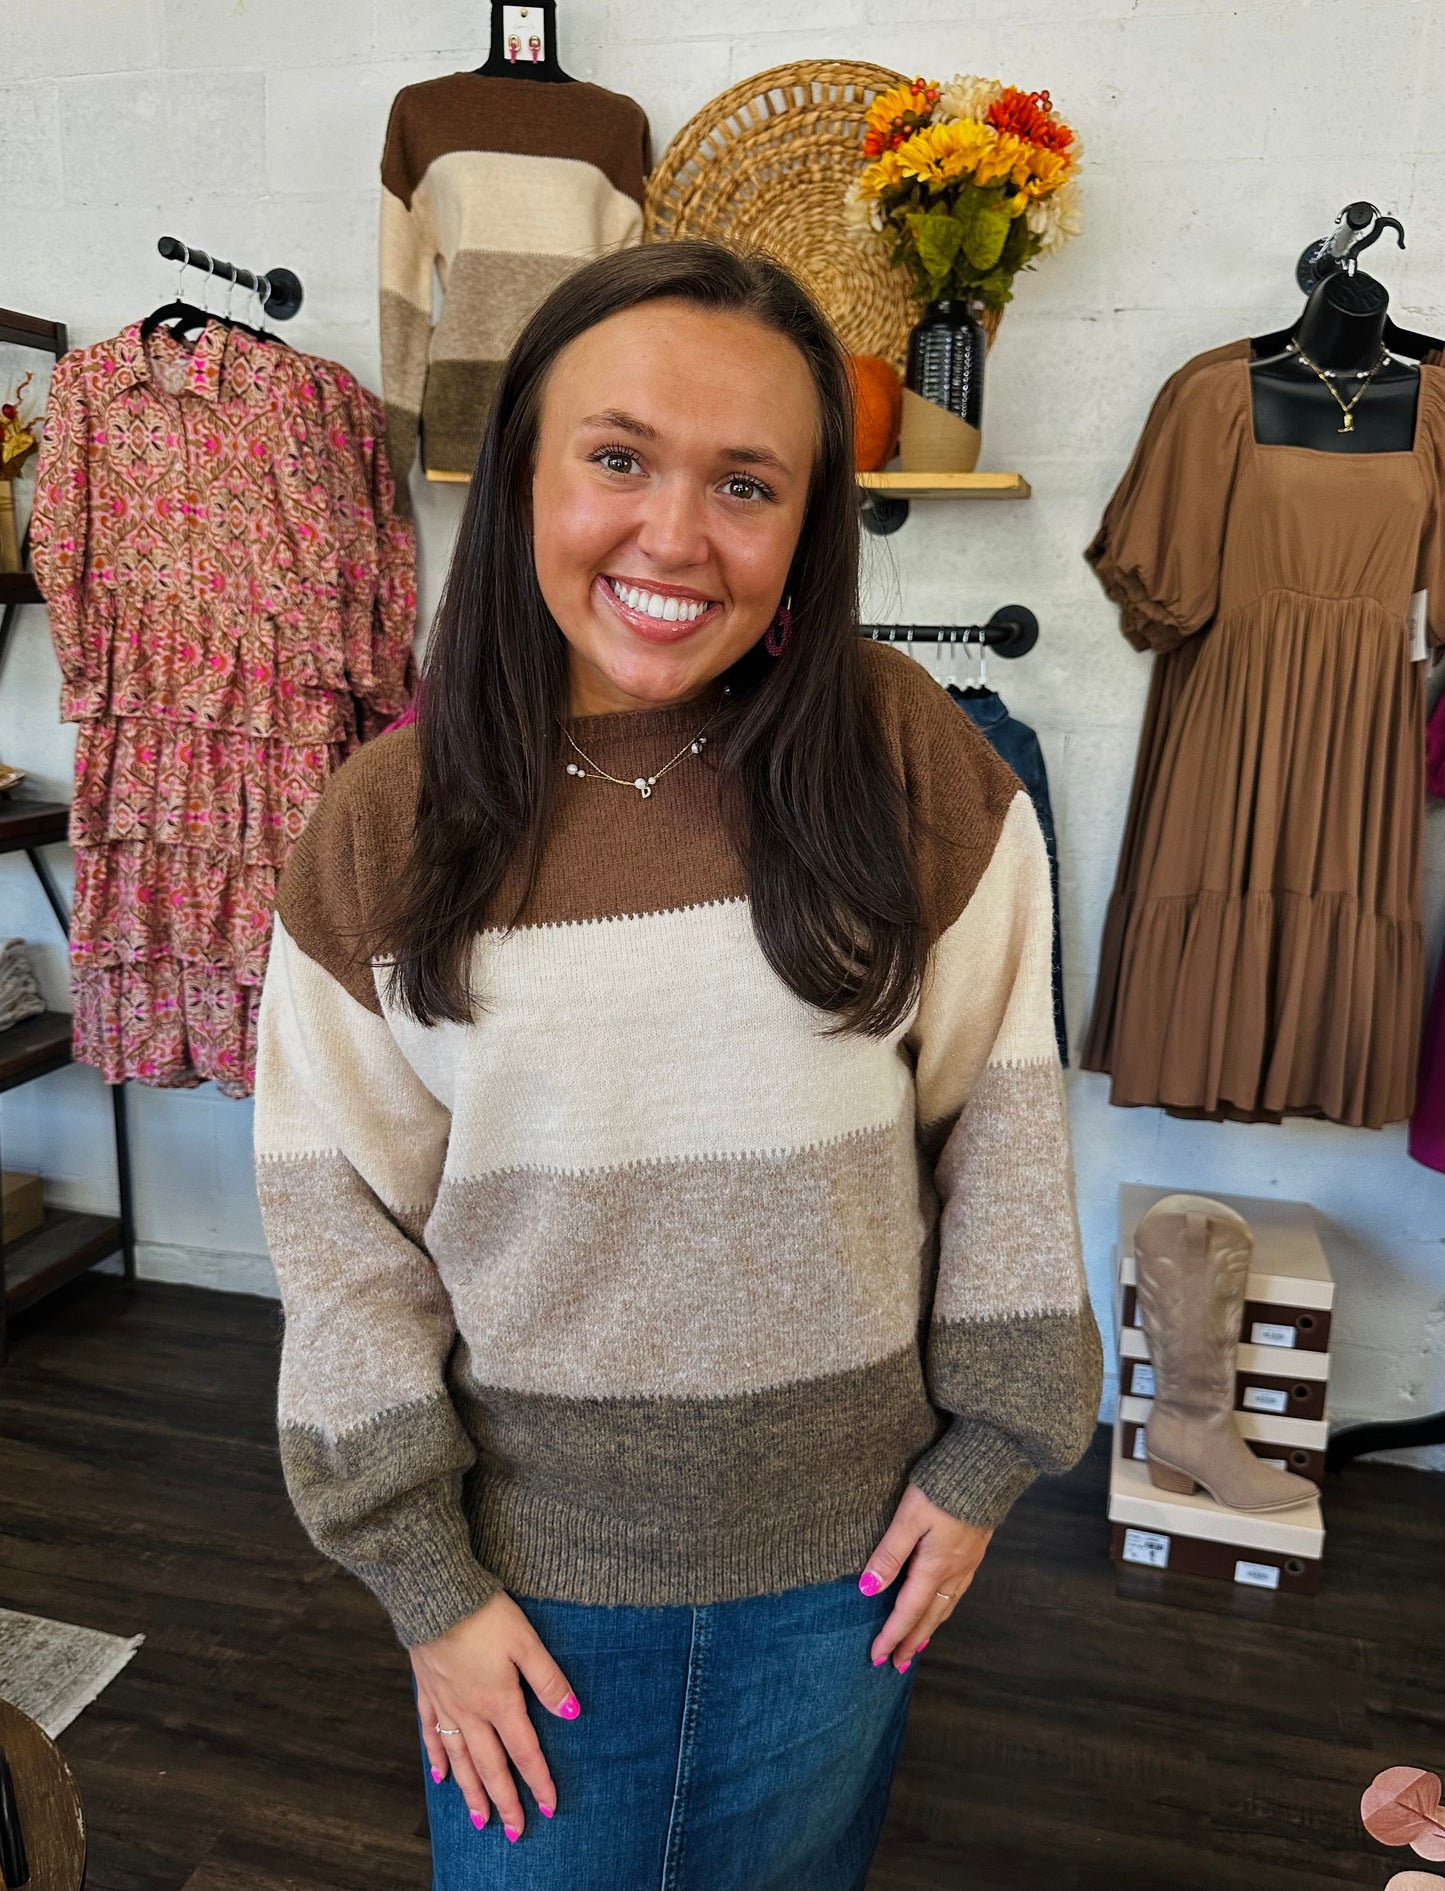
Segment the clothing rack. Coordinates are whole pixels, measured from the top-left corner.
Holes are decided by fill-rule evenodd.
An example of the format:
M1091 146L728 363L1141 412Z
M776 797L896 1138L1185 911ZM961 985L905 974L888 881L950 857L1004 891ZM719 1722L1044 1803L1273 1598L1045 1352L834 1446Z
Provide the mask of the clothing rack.
M860 625L860 632L873 640L907 644L912 642L984 646L998 656L1010 659L1022 657L1034 648L1038 638L1038 622L1034 613L1022 605L1005 605L996 610L985 625L938 626L934 625Z
M161 256L227 281L261 297L264 310L276 320L289 320L299 312L303 299L303 286L293 271L278 267L259 274L191 248L172 236L162 236L156 245Z

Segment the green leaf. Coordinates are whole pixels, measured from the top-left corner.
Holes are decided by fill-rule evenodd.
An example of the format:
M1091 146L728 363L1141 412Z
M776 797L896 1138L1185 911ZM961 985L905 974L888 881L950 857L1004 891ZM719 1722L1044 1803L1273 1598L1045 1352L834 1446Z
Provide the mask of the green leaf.
M947 281L964 236L962 228L954 217L943 211L921 211L908 214L907 219L919 260L928 275L931 293L936 298Z
M961 223L963 246L970 262L977 270L987 273L998 263L1009 235L1013 220L1002 206L975 200L966 223Z

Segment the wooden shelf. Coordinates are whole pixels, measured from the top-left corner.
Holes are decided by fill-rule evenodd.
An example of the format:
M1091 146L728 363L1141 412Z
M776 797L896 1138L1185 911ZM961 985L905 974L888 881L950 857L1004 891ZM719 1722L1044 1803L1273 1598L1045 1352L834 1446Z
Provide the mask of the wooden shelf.
M1031 487L1022 474L1009 472L957 473L888 471L856 474L856 482L863 490L894 499L911 500L942 499L1024 499L1031 496Z
M0 1093L71 1063L72 1019L69 1013L45 1011L21 1022L0 1033Z
M122 1248L122 1227L118 1217L47 1208L42 1227L4 1247L5 1294L4 1302L7 1315L17 1312Z
M68 803L26 799L18 797L0 797L0 854L67 840L70 810Z
M0 573L0 606L13 604L44 603L43 594L33 574L28 572L15 573Z

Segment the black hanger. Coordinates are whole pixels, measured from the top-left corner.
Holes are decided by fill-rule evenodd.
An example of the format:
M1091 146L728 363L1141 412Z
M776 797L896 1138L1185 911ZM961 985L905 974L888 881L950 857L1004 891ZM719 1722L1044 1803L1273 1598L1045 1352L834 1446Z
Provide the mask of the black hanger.
M1428 354L1445 349L1445 340L1400 327L1387 315L1382 332L1382 342L1392 352L1420 361ZM1286 349L1293 339L1297 324L1251 340L1252 353L1260 357L1278 353Z
M140 340L148 339L162 324L175 322L170 332L179 335L191 329L201 330L210 320L221 319L183 300L172 300L152 311L141 323Z
M489 55L484 65L476 69L477 75L495 78L512 78L554 83L575 83L573 77L562 69L556 58L556 39L555 0L529 0L528 12L539 15L538 34L542 41L543 57L535 61L524 40L518 47L516 59L509 59L504 41L503 6L493 0L491 11L491 35Z

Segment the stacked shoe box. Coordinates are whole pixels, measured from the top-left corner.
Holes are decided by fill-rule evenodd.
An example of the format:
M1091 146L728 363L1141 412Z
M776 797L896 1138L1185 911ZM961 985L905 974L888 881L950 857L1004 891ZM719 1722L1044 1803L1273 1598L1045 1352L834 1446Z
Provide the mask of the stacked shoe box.
M1120 1391L1110 1483L1111 1556L1122 1562L1226 1579L1250 1586L1311 1594L1319 1586L1324 1530L1318 1499L1273 1512L1243 1512L1220 1505L1201 1490L1188 1497L1162 1490L1150 1482L1144 1436L1155 1387L1135 1292L1134 1230L1150 1206L1175 1190L1126 1185L1121 1188L1115 1307L1120 1357ZM1254 1235L1235 1378L1235 1425L1248 1446L1263 1461L1323 1484L1327 1429L1326 1414L1334 1283L1308 1204L1218 1194L1212 1197L1244 1216Z

